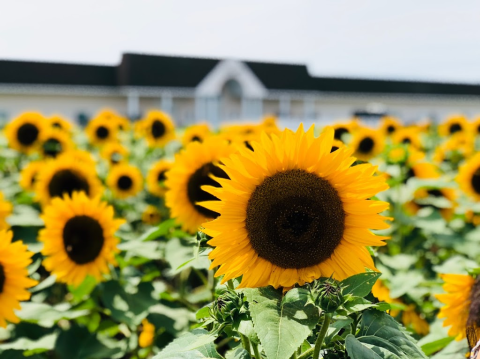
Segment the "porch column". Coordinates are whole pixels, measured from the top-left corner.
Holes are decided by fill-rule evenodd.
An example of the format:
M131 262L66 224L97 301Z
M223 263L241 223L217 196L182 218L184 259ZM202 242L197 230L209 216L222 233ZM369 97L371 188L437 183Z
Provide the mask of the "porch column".
M141 116L140 110L139 95L137 91L129 91L127 95L127 114L130 119L137 119Z

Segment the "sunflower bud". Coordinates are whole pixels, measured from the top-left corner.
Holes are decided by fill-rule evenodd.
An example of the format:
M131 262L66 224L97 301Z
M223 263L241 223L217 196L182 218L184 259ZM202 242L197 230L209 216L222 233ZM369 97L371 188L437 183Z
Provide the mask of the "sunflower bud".
M342 292L342 288L338 282L332 279L327 279L321 283L318 287L319 293L316 304L323 310L328 313L332 313L336 311L344 302L344 298Z
M243 305L243 295L232 291L228 291L223 294L219 296L213 305L212 311L212 315L219 323L230 322L234 320L236 316L240 315Z

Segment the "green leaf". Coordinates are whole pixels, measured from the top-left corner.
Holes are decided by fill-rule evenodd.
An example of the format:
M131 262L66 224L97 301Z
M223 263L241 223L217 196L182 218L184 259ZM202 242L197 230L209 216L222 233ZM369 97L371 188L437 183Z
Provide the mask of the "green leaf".
M43 327L52 327L57 322L62 319L73 319L87 315L91 312L88 310L70 310L71 308L70 304L65 303L54 306L42 303L24 302L20 311L16 312L17 316L24 321L34 322Z
M412 271L406 272L400 272L391 278L390 279L391 285L391 289L390 296L393 298L398 298L403 295L410 291L421 283L424 279L423 275L418 272Z
M286 293L283 299L281 290L276 290L272 287L264 287L266 288L248 289L244 290L247 296L255 330L269 359L288 359L310 334L317 323L319 319L319 311L314 305L306 305L308 297L308 291L302 288L294 288Z
M372 307L376 307L377 305L363 298L358 297L354 297L353 299L344 304L346 310L347 309L350 312L358 312Z
M74 301L78 302L82 300L93 291L93 290L97 284L97 282L95 278L89 275L85 279L78 287L76 287L69 285L68 288L71 294L73 295Z
M9 349L26 351L34 350L38 352L50 350L54 348L57 337L57 333L53 333L44 336L44 337L34 340L26 338L20 338L10 343L0 344L0 352Z
M361 343L351 334L346 337L346 348L349 355L349 358L354 359L382 359L382 357L377 354L372 350L365 346Z
M157 301L153 298L152 293L154 290L153 286L149 283L142 282L138 286L136 292L128 292L116 281L111 281L103 283L102 288L101 298L106 308L110 309L112 318L122 323L123 322L130 326L136 326L140 324L141 320L147 316L149 308L157 304Z
M167 235L171 228L175 226L175 219L169 219L161 223L155 228L153 228L145 232L138 240L141 241L149 241L154 240L160 237Z
M447 337L440 339L426 344L421 347L423 351L426 355L431 355L439 351L448 345L448 344L454 340L454 337Z
M351 294L352 296L363 297L369 294L372 288L376 281L382 274L378 272L367 272L365 273L360 273L347 278L341 282L341 285L346 288L342 291L344 295Z
M249 353L243 348L241 347L237 347L237 348L226 353L225 358L228 359L251 359L251 357Z
M196 312L196 319L198 320L210 317L210 307L206 306Z
M445 348L438 353L433 356L432 355L432 359L465 359L466 355L469 351L468 344L465 338L464 340L460 341L456 341L454 340L448 344Z
M192 331L184 334L172 342L159 353L154 359L179 359L216 358L222 358L216 351L213 341L217 338L203 329L196 329Z
M358 341L384 359L425 359L427 358L415 341L406 331L403 327L387 314L374 309L370 309L363 312L362 319L360 325L360 330L357 336ZM353 355L350 351L348 355Z
M30 289L30 292L33 293L37 292L50 287L55 284L56 280L56 276L54 275L50 275L49 277L44 280L36 286Z

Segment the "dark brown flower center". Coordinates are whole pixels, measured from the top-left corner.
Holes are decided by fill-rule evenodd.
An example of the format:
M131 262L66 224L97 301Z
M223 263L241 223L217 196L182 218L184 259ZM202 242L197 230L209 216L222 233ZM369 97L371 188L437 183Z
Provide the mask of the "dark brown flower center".
M246 228L253 248L259 256L282 268L304 268L321 263L330 257L340 242L344 231L345 215L340 197L336 191L328 181L312 173L299 169L295 169L278 173L265 179L263 183L256 188L249 200L246 213Z
M48 185L48 189L50 197L62 197L65 193L71 196L74 191L84 191L88 196L90 188L88 181L80 174L73 170L69 169L65 169L57 172L53 175Z
M371 152L373 148L375 143L373 139L369 137L366 137L362 139L359 144L358 147L359 152L367 154Z
M204 191L201 187L205 185L208 185L216 187L221 187L216 181L209 177L210 173L217 177L229 179L228 175L220 168L211 163L207 163L194 172L189 179L187 186L187 192L190 203L194 206L197 211L208 218L216 218L219 214L196 204L198 202L215 200L219 200L216 197Z
M330 153L337 151L339 148L340 147L334 146L332 146Z
M157 139L161 137L165 134L166 130L164 123L159 120L154 120L151 127L152 136Z
M387 133L391 134L392 133L396 130L395 126L391 125L390 124L387 128Z
M6 279L4 269L1 263L0 266L0 295L3 291Z
M471 180L471 184L476 193L480 195L480 168L478 168L474 173L472 176Z
M402 141L403 144L409 144L411 143L411 139L409 137L405 137Z
M99 126L96 130L96 137L102 140L106 139L109 135L109 130L107 127L103 126Z
M199 137L195 135L195 137L194 135L191 139L191 142L196 142L194 141L198 142L202 142L202 139Z
M455 124L450 125L449 130L450 134L451 134L461 131L462 129L461 125L457 123L453 123Z
M48 157L56 157L61 151L62 153L62 144L58 140L54 138L50 138L45 141L42 146L44 155Z
M17 139L21 144L25 146L29 146L33 144L38 138L39 134L39 129L33 124L29 123L25 123L18 128L17 133Z
M118 188L119 188L124 191L130 190L133 184L133 181L131 177L126 175L123 175L118 178L117 183Z
M68 220L63 230L63 239L64 247L70 259L78 264L85 264L94 261L99 256L104 244L104 237L103 228L96 219L84 215L74 217Z
M338 140L342 140L342 136L345 134L349 133L348 129L347 129L343 127L339 127L334 130L334 138Z
M62 125L58 122L54 122L50 125L55 128L62 129Z

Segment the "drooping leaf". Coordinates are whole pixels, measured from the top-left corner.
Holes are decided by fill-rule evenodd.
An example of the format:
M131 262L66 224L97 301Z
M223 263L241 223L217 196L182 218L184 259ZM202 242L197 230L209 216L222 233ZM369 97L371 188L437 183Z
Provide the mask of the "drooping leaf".
M177 338L161 351L154 359L171 359L175 358L180 359L215 358L221 358L221 357L216 350L213 342L216 337L210 334L205 329L197 329L186 333Z
M281 290L276 290L272 287L264 287L266 288L250 289L244 290L247 296L255 330L266 353L268 359L288 359L310 334L312 330L319 320L319 311L314 305L306 305L308 298L308 291L302 288L294 288L286 293L283 299Z
M341 282L341 285L346 288L343 291L343 295L350 294L353 296L363 297L369 294L372 288L376 281L381 275L381 273L375 272L367 272L365 273L360 273L347 278Z
M365 346L360 342L351 334L346 337L346 348L350 358L353 359L382 359L382 357L377 354L371 349Z

